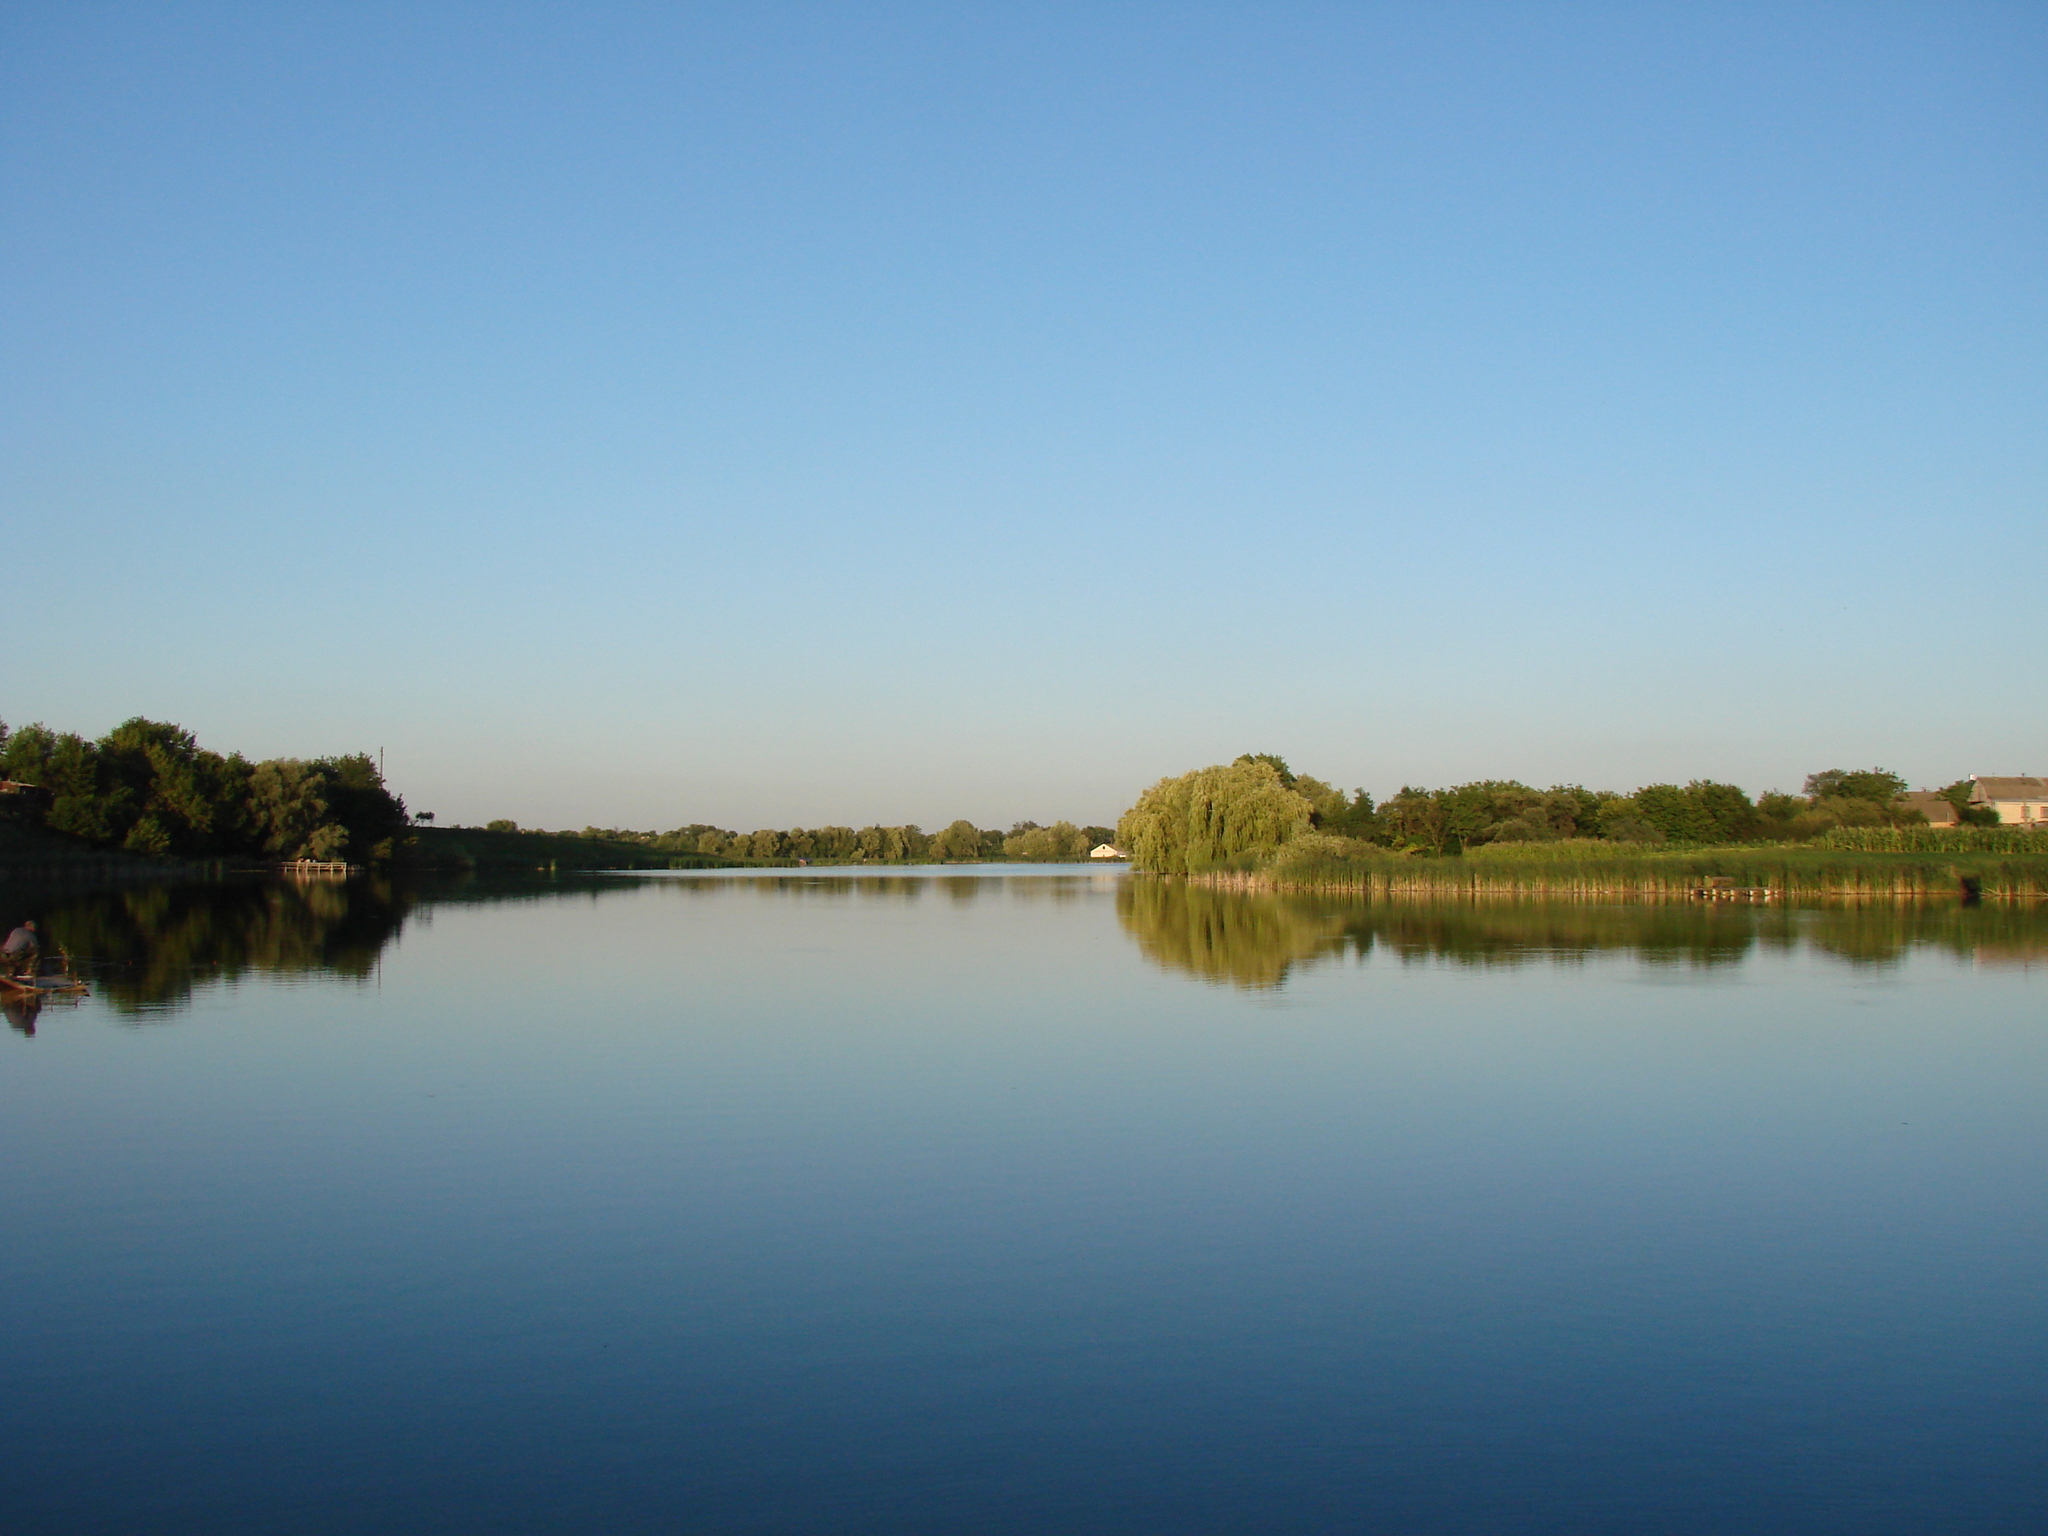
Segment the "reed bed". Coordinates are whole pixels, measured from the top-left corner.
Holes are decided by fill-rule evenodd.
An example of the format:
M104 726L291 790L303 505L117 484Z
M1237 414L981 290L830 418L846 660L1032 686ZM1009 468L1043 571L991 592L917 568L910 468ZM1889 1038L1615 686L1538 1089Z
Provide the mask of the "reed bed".
M1911 898L1974 896L2016 900L2048 898L2048 850L2017 853L1943 849L1937 852L1838 849L1808 845L1672 849L1587 842L1506 845L1477 849L1456 857L1409 857L1313 836L1286 847L1259 867L1212 869L1189 878L1215 888L1277 891L1346 891L1389 896L1684 898L1717 886L1774 897Z
M1930 826L1835 828L1815 840L1815 846L1831 850L1879 853L2002 853L2048 855L2048 824L2039 830L2022 826L1977 827L1969 826L1951 828Z

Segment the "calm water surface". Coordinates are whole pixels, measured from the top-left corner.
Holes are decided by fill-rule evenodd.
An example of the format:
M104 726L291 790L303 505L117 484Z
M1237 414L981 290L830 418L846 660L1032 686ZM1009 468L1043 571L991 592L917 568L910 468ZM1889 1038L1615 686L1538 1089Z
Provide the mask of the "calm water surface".
M522 888L196 887L91 895L7 890L6 922L35 911L95 974L91 1001L11 1016L0 1046L0 1528L8 1532L529 1532L2037 1532L2048 1524L2048 921L2040 909L1881 906L1792 912L1664 906L1381 904L1215 895L1101 872L949 872L593 879Z

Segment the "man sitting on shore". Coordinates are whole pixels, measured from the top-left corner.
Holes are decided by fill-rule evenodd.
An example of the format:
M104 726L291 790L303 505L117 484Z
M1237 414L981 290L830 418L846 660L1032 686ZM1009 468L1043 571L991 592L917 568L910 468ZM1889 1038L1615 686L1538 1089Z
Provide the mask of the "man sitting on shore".
M0 946L0 967L6 975L34 974L35 963L40 947L39 938L34 920L27 920L12 931Z

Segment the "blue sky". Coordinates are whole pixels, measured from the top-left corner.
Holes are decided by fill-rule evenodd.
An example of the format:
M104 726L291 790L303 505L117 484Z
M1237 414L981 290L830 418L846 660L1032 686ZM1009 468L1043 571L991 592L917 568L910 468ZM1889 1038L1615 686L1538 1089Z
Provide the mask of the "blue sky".
M1108 819L1159 775L1257 749L1374 792L1495 775L1622 787L1696 775L1789 789L1818 767L1886 764L1916 781L2048 769L2048 13L2035 6L218 7L13 5L0 19L0 506L11 557L2 717L95 733L140 712L256 755L384 748L395 788L444 819L653 826Z

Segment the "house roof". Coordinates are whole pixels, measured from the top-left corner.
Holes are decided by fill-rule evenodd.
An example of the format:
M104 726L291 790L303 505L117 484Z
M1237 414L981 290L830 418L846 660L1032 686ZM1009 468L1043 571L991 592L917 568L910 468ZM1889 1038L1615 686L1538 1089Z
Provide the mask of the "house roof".
M1894 804L1906 810L1919 811L1931 825L1955 825L1961 818L1952 802L1940 795L1929 792L1904 793L1896 797Z
M2006 777L1974 777L1971 800L1978 801L2048 798L2048 778L2028 776L2010 776Z

